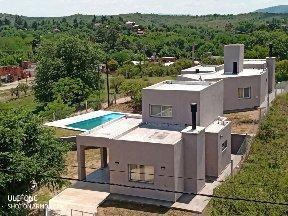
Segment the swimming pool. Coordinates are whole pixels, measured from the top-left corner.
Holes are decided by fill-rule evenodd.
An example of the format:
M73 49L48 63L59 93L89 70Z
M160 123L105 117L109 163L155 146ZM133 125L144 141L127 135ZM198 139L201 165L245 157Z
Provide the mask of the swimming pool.
M67 127L77 129L86 130L90 130L105 123L113 120L118 119L124 116L123 114L119 113L109 113L111 114L104 115L97 117L89 119L82 121L81 121L66 125Z

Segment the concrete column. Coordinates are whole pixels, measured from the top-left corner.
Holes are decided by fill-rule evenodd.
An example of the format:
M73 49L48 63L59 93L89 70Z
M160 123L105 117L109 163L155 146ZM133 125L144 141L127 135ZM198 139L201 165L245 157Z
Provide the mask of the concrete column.
M275 87L275 76L276 62L276 58L274 57L267 57L266 59L268 74L268 92L271 93L274 91Z
M197 193L202 189L205 184L205 128L201 127L197 127L195 130L191 130L193 127L188 127L182 131L182 137L184 157L184 191L187 192Z
M85 180L86 178L85 160L85 146L81 145L77 145L77 155L78 171L78 179L81 180Z
M100 148L101 156L101 168L106 168L108 166L107 157L107 148L103 147Z

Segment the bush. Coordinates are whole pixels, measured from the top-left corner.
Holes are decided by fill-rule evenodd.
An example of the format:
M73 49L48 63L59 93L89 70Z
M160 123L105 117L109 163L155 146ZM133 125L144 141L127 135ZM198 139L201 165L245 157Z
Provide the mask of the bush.
M111 78L110 83L110 87L115 90L116 95L117 94L119 93L121 84L125 81L125 77L122 75L117 75L119 76L115 76Z
M288 81L288 60L285 60L277 62L276 67L276 81L279 82L284 81Z
M75 79L67 77L65 78L58 79L60 80L54 84L52 90L54 99L61 98L62 101L70 106L80 105L79 104L87 99L90 93L90 88L83 83L81 79L77 78Z
M141 107L142 103L142 89L148 86L149 84L148 82L144 82L141 80L126 80L121 86L121 92L122 92L127 96L131 97L131 99L133 103L134 107L138 108Z
M74 107L70 107L62 101L62 100L60 97L58 98L52 102L48 103L46 107L45 105L44 111L41 112L40 115L49 121L53 120L57 120L62 119L70 115L75 112L75 108Z

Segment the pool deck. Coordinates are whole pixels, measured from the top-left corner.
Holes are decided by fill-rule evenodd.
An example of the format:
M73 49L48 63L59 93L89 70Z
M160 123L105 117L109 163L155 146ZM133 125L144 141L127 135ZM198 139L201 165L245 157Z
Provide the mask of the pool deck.
M122 113L110 111L98 110L100 111L96 111L80 115L67 118L51 122L46 123L43 125L50 127L54 127L66 129L79 131L86 132L90 130L77 128L69 127L68 125L83 121L91 119L114 113L122 114L124 115L126 114Z

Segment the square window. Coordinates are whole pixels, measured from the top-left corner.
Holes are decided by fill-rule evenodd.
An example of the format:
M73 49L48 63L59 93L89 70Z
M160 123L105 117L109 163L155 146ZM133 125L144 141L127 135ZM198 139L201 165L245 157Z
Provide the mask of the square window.
M164 105L150 105L150 116L155 117L172 117L172 106Z
M162 106L162 117L172 117L172 106Z
M137 165L130 164L128 165L129 173L129 181L136 182L145 183L149 183L153 184L154 182L154 168L153 166Z
M153 116L161 116L161 106L159 105L151 105L150 108L150 115Z
M250 98L251 96L250 97L251 89L252 88L244 88L244 98Z
M238 88L238 98L241 99L245 99L243 98L247 99L250 99L251 97L251 87L246 87L248 88Z

